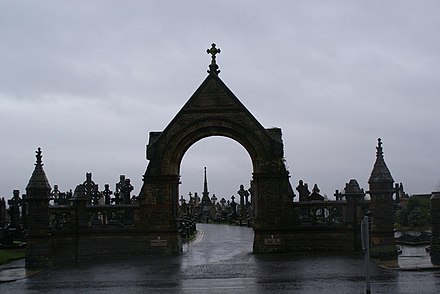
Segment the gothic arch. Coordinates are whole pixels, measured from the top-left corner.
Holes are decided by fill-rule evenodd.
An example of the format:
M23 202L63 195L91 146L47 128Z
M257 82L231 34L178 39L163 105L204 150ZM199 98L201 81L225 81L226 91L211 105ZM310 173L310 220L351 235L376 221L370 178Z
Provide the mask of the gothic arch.
M164 157L170 159L170 161L163 161L162 170L163 174L174 174L179 172L180 168L180 164L186 151L195 143L204 138L215 136L227 137L239 143L247 152L250 156L254 172L261 172L261 164L263 156L266 157L264 146L260 139L252 133L246 133L246 131L243 127L236 123L222 119L211 119L209 120L200 120L187 127L187 129L174 138L169 143L168 147L164 153Z
M289 181L289 176L284 164L281 130L277 128L265 129L228 88L218 76L218 72L211 70L209 75L168 125L162 132L151 132L147 149L147 158L149 162L144 177L144 183L139 196L142 208L140 217L148 230L153 231L165 230L172 231L176 229L176 224L180 165L184 155L189 148L201 139L212 136L221 136L231 138L243 146L250 156L253 167L254 213L254 231L265 230L283 227L292 220L292 201L293 193Z

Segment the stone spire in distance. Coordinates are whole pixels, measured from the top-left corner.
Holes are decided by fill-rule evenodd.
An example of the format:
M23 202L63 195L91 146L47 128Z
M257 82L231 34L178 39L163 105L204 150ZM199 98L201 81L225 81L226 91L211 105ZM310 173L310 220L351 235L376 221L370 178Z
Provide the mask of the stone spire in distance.
M202 195L202 204L205 205L210 205L211 203L211 201L209 197L208 187L207 178L207 169L208 168L204 167L204 189Z
M209 194L208 190L207 177L207 171L205 166L204 168L204 191L203 193Z

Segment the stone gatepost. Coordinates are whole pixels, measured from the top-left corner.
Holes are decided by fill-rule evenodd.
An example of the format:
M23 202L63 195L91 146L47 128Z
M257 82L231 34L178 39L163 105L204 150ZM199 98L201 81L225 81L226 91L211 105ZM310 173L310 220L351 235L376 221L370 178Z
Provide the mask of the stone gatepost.
M77 228L79 230L84 229L82 228L87 228L89 224L89 216L86 209L87 204L90 200L90 198L86 195L85 190L83 184L79 184L75 189L75 191L72 200L76 210Z
M394 236L394 211L395 203L393 199L393 195L395 192L393 185L394 181L384 159L381 139L379 137L376 156L376 160L369 180L369 193L371 197L372 228L371 229L370 239L371 245L371 252L370 256L382 260L397 260L397 251Z
M351 179L346 185L344 191L344 195L346 200L347 206L345 217L345 222L353 231L353 249L356 250L360 249L361 244L360 233L360 226L363 215L360 203L364 200L365 194L364 190L360 188L359 184L355 179Z
M440 192L432 192L431 201L431 222L432 228L431 249L430 253L431 255L431 262L436 265L440 265Z
M49 202L51 189L43 168L41 151L40 147L36 153L36 157L37 159L33 173L26 188L27 214L26 212L27 222L27 237L26 258L25 262L26 268L41 268L50 265L50 256L49 221Z
M359 184L355 179L351 179L346 185L344 191L345 191L344 195L346 199L347 205L347 212L345 218L345 222L350 224L354 226L361 223L362 217L363 217L362 213L358 209L360 203L364 200L365 194L364 190L360 188Z
M181 251L181 246L180 239L177 232L178 202L178 187L180 180L179 175L164 175L158 176L149 174L150 170L148 166L144 181L139 197L140 206L139 211L139 227L149 241L146 242L151 254L152 253L179 254Z

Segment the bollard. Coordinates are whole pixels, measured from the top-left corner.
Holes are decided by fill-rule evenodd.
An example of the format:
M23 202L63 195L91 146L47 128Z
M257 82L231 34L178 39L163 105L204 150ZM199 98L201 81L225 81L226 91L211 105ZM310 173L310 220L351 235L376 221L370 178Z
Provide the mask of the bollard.
M371 292L370 276L369 265L369 258L370 260L369 253L369 223L368 216L364 216L364 217L361 224L361 233L362 247L364 255L365 265L366 285L366 294L370 294Z

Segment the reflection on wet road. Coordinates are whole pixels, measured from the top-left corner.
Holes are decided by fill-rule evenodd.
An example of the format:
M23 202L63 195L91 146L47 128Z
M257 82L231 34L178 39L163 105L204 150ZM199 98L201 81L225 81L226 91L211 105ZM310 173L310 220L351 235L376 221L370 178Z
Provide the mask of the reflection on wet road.
M250 228L210 224L198 224L199 235L194 241L184 246L184 253L180 256L155 256L145 260L135 260L104 263L68 268L50 269L30 278L0 285L0 293L174 293L352 293L364 293L364 263L361 255L347 256L290 254L270 255L252 255L253 232ZM415 272L379 269L372 262L371 266L372 278L372 293L440 293L440 272L432 271Z

